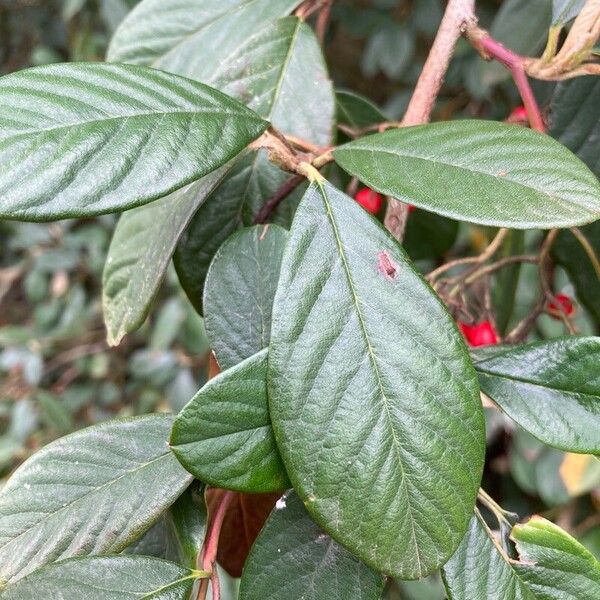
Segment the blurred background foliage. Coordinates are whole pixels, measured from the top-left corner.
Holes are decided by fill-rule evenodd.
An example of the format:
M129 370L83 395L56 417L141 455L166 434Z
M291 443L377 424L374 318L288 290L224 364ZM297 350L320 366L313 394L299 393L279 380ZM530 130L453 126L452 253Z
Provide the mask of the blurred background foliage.
M166 410L178 411L205 382L209 352L202 321L188 302L171 269L146 325L115 349L107 348L101 310L101 274L116 219L115 215L92 219L43 224L0 221L0 477L5 477L40 446L75 429L112 417ZM335 2L324 48L335 86L367 96L389 120L401 118L442 15L444 2L437 0L339 0ZM523 515L539 512L573 532L600 558L600 463L592 457L570 454L543 445L494 410L488 409L488 459L484 487L508 509ZM0 0L0 73L53 62L102 60L111 34L137 0ZM467 43L460 43L433 117L439 120L470 117L503 120L520 101L505 69L482 61ZM464 225L416 209L409 220L405 247L425 272L447 258L479 253L495 232ZM543 49L551 19L552 0L487 0L477 2L480 22L509 47L524 54L536 55ZM582 297L572 326L580 333L598 334L600 319L600 294L590 289L584 256L574 260L580 249L566 231L555 248L555 257L570 273L557 266L554 273L554 291ZM506 271L496 281L494 304L499 327L504 330L528 313L536 299L538 286L536 268L529 265ZM392 584L388 597L421 600L445 598L438 578L423 582ZM566 333L562 322L542 314L530 338L554 337ZM513 251L527 252L538 247L541 231L512 237ZM549 105L554 85L537 83L534 88L543 106ZM468 301L472 318L483 316L486 308L476 293ZM600 229L591 225L590 237L600 247Z

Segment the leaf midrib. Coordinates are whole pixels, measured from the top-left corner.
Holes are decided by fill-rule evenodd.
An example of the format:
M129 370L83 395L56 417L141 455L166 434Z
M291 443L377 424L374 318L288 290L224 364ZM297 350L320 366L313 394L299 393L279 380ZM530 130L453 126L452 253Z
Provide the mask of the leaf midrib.
M437 157L434 159L419 155L415 153L411 154L407 152L396 152L378 147L369 148L353 145L351 149L340 147L344 151L353 151L366 152L370 154L380 153L401 159L410 159L418 161L422 161L430 165L442 165L449 168L490 179L496 183L506 182L529 191L533 191L547 198L576 208L580 210L584 210L590 214L595 215L595 211L586 205L579 204L561 196L553 195L544 190L531 185L527 185L507 176L500 177L485 171L472 169L463 165L459 165L444 161Z
M475 363L475 370L485 375L503 380L526 384L551 391L560 392L570 395L577 395L594 400L600 399L600 395L596 394L569 389L562 387L553 387L545 383L539 382L522 377L510 375L505 373L501 374L491 371L489 371L479 366L482 363Z
M48 133L81 127L117 121L143 119L147 117L184 116L188 116L193 117L198 115L207 114L219 116L246 117L255 121L267 123L266 121L258 116L253 116L251 112L246 113L243 111L238 112L222 110L200 109L198 110L191 110L155 111L136 113L129 115L121 115L112 117L91 119L86 121L78 121L54 127L32 129L0 137L0 145L4 142L22 137L41 135Z
M352 278L337 225L331 209L325 188L321 183L317 182L318 187L325 206L327 215L333 231L334 237L347 279L361 331L367 347L367 352L374 372L381 396L389 428L392 434L393 445L401 473L401 480L400 485L404 490L407 506L407 517L410 523L413 543L418 569L418 577L422 575L422 564L419 547L417 543L410 495L407 488L406 479L401 453L401 445L394 429L386 395L374 352L367 333L366 324L363 317L355 286Z

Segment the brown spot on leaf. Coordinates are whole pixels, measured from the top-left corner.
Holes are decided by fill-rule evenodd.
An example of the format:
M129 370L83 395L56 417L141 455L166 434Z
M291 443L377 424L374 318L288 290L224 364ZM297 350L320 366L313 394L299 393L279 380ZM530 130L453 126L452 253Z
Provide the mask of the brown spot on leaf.
M391 260L388 253L384 251L380 251L378 254L378 268L379 272L383 274L386 278L390 279L394 279L396 276L398 268L398 265Z

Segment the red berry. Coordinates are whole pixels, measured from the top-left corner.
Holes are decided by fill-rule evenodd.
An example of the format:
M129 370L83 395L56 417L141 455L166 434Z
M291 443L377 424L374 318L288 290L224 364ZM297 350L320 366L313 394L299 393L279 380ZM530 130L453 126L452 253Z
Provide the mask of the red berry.
M470 346L475 347L479 346L494 345L499 343L499 337L493 325L490 321L483 321L477 324L471 325L461 322L457 323L461 332Z
M410 204L408 204L408 212L409 214L413 212L416 208L414 205Z
M355 196L355 200L366 210L370 213L375 215L380 212L382 204L382 197L380 194L369 188L365 187L360 189Z
M569 317L573 316L575 312L575 304L572 298L564 294L556 294L553 300L549 301L546 307L546 312L553 318L557 320L561 320L563 315Z
M518 106L512 111L507 119L508 123L528 123L528 116L527 111L524 106Z

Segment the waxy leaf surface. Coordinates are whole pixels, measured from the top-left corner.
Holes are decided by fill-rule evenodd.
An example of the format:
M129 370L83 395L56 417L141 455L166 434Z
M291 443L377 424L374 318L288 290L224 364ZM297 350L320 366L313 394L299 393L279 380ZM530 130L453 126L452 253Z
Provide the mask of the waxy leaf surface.
M47 566L29 575L0 593L1 600L31 600L35 598L70 600L144 600L187 600L197 575L192 571L168 561L142 556L113 556L109 557L91 557L71 559Z
M190 220L211 191L218 185L227 171L229 166L224 166L183 189L150 204L127 211L120 217L112 238L103 274L103 312L110 345L118 345L124 336L140 327L145 320L165 274L180 237Z
M373 571L323 532L310 517L297 495L291 492L279 500L251 550L244 568L240 589L240 600L276 600L280 598L302 598L306 600L347 600L354 597L363 600L378 600L383 590L384 577Z
M222 370L227 369L254 355L269 345L272 307L279 276L281 262L289 232L276 225L266 225L243 229L229 238L221 247L214 257L207 275L204 292L205 324L208 340Z
M251 37L234 53L224 60L209 82L247 104L281 131L321 146L331 144L334 116L334 95L320 47L311 28L295 17L287 17L271 23ZM236 229L245 223L250 224L264 203L281 187L290 176L269 162L264 152L258 152L239 162L226 180L194 217L184 235L175 255L175 263L180 280L194 306L202 311L201 300L208 263L221 243ZM273 214L273 221L288 225L295 206L294 196L286 199Z
M266 129L268 123L238 102L203 84L145 67L123 65L74 63L40 67L14 73L0 79L0 162L3 166L0 176L0 217L30 220L48 220L120 211L158 199L213 171L237 155Z
M290 479L309 512L324 530L374 569L403 578L420 578L444 563L457 547L470 519L481 475L484 449L483 419L476 376L463 342L444 306L416 272L403 250L384 228L351 199L327 183L310 186L296 214L283 262L274 308L269 359L269 403L274 432Z
M377 191L433 212L459 220L482 224L520 229L566 227L590 222L600 218L600 183L587 166L561 144L549 137L523 127L488 121L459 120L397 129L355 140L334 150L333 155L341 167Z
M11 582L50 562L81 555L92 555L119 552L144 533L189 485L191 478L168 448L167 442L173 419L167 415L151 415L142 417L110 421L81 430L49 444L28 459L10 478L0 492L0 579Z
M287 489L289 483L274 440L268 410L266 374L267 370L267 349L223 372L209 381L181 412L175 421L171 437L172 450L184 466L199 479L216 487L251 493L268 492Z
M482 391L495 401L504 411L522 427L547 444L566 450L583 453L600 453L600 374L598 368L600 361L600 337L567 337L520 346L500 348L484 352L474 360Z
M468 532L456 553L443 568L442 572L450 600L471 600L475 598L485 598L489 600L579 600L595 598L600 595L600 564L588 550L556 525L540 517L534 517L524 524L513 527L511 537L516 543L519 561L510 559L502 547L500 542L477 511L471 521Z
M106 60L151 66L204 82L224 60L233 53L264 24L290 13L302 0L186 0L143 0L128 16L113 35Z

